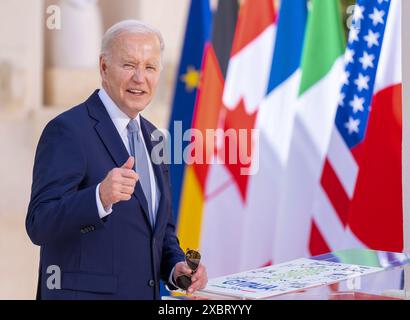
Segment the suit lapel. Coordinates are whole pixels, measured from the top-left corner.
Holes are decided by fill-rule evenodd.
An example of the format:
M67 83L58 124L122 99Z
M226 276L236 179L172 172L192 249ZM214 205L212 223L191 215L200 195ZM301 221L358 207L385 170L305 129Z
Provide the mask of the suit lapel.
M98 89L87 101L87 106L91 117L98 121L95 127L95 129L100 138L108 151L108 152L118 167L121 167L128 159L129 155L116 128L98 95ZM139 181L136 185L134 192L134 196L137 198L143 209L145 219L149 226L151 226L149 217L148 204Z

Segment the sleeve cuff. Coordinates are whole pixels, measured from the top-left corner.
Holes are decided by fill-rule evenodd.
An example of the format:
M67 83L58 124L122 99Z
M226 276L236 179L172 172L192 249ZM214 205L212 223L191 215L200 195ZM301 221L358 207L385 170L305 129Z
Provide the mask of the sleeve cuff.
M98 211L99 217L102 219L112 213L112 206L113 205L109 206L108 210L105 210L102 204L99 193L100 184L98 184L96 188L96 200ZM172 276L172 273L171 274Z
M169 291L175 291L182 290L174 283L173 279L173 276L175 268L175 265L171 272L168 281L169 282L165 284L166 289Z
M170 274L169 279L168 279L170 284L175 287L177 287L174 282L173 280L173 276L175 268L175 266L174 266Z

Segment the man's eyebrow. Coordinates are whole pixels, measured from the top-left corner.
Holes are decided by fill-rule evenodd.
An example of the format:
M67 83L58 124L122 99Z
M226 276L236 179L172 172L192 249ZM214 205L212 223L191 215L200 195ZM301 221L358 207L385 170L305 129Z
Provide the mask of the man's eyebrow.
M135 58L129 57L124 57L120 59L121 63L129 63L136 64L139 62L134 59ZM160 62L156 60L149 60L145 62L142 62L146 65L159 66L160 64Z
M125 57L120 60L123 62L128 62L135 63L135 60L133 58L129 57Z

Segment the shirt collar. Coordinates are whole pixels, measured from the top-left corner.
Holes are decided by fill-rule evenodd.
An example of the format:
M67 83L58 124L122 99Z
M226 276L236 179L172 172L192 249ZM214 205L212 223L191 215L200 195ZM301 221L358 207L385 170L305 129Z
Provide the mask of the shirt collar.
M114 102L105 90L101 88L98 93L99 97L100 98L108 113L116 128L119 133L123 133L126 129L129 122L132 119L122 111ZM138 124L141 129L140 118L140 112L135 119L138 123Z

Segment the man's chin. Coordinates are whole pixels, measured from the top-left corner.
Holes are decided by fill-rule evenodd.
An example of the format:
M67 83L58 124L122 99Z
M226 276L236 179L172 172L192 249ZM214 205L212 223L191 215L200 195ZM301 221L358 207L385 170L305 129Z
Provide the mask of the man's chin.
M136 115L141 112L145 110L145 109L149 103L143 104L140 103L137 105L134 104L129 106L128 109L131 112Z

